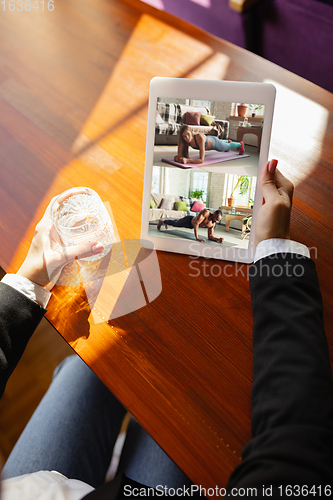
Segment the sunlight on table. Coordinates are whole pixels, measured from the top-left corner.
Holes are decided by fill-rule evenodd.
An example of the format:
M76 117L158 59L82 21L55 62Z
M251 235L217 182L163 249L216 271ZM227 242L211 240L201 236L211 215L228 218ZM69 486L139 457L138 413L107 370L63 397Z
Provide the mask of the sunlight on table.
M116 143L116 137L123 138L128 126L128 122L147 110L148 103L147 92L150 79L157 76L223 79L227 71L230 62L229 57L221 53L215 53L211 47L171 26L148 15L142 15L122 53L100 97L72 147L73 152L79 153L82 146L89 147L86 137L91 141L99 140L99 145L105 149L109 154L114 154ZM115 139L108 142L105 138L111 132ZM186 45L187 51L180 50ZM193 56L188 57L188 49Z

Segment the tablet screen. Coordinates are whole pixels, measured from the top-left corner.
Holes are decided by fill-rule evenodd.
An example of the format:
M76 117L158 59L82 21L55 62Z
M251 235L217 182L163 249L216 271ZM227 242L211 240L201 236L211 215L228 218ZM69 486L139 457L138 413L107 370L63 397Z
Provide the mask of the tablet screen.
M149 236L167 238L174 246L176 251L180 241L204 242L210 245L248 249L258 172L260 147L265 118L265 105L258 103L244 103L164 97L157 98L149 215Z

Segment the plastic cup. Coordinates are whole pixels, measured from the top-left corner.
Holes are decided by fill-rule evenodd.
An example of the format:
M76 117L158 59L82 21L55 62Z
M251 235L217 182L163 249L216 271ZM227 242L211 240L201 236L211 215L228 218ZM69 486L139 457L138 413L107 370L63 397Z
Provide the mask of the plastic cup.
M76 187L68 190L59 195L54 201L51 207L51 214L54 225L64 246L69 246L81 244L89 242L100 242L104 247L103 252L86 258L80 259L80 261L95 261L101 259L111 250L114 239L114 232L111 220L108 212L100 197L94 190L84 187Z

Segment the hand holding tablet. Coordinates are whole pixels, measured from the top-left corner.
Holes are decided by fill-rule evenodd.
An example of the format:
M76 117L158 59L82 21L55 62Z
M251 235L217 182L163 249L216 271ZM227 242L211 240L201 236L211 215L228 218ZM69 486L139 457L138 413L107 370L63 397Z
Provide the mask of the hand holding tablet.
M257 177L267 163L276 88L269 84L165 78L155 78L151 81L150 92L141 233L142 239L153 243L156 249L193 255L248 263L252 262L255 249L254 231L257 214L263 200ZM238 117L238 103L257 103L261 115L247 118L256 132L251 134L251 127L243 128L244 117Z
M263 197L263 203L258 212L257 217L258 223L255 234L255 248L261 241L273 238L290 239L289 231L291 210L293 191L293 183L281 174L277 167L277 160L271 160L262 171L260 177L260 186Z

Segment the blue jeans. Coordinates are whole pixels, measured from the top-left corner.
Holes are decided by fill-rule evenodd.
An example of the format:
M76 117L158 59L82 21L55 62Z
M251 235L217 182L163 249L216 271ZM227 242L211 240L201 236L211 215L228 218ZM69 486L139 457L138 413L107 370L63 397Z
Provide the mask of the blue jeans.
M42 470L55 470L72 479L78 479L95 487L104 483L107 470L110 464L112 453L126 410L83 361L76 355L65 359L55 371L51 385L17 442L4 467L2 474L4 479ZM160 484L172 488L192 485L190 481L137 422L131 419L119 466L119 472L123 472L128 477L147 486L155 487Z

